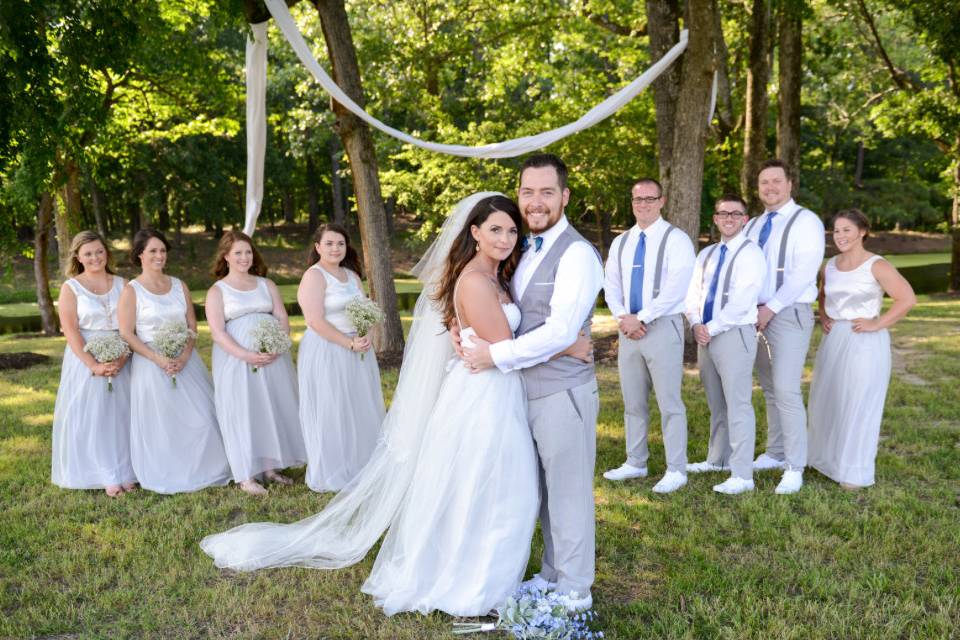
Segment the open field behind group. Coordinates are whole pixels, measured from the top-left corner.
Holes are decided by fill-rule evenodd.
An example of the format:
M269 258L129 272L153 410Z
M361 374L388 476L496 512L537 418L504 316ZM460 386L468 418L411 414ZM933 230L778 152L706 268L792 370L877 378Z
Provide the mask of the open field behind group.
M652 430L651 478L613 485L599 474L623 461L622 406L615 365L600 364L601 401L596 484L598 575L594 595L601 626L609 638L954 638L960 617L960 504L957 491L960 475L960 299L928 296L893 331L896 363L881 434L876 487L848 494L815 472L807 471L805 488L796 496L775 496L776 474L759 473L756 493L737 497L718 496L709 489L718 476L692 476L688 488L661 498L649 490L663 470L663 447L657 429ZM248 521L291 521L316 512L329 499L298 484L272 489L267 500L252 499L233 487L167 497L140 491L112 501L101 492L65 491L50 485L50 433L64 339L7 336L0 338L0 354L26 350L50 356L50 363L0 375L0 637L223 638L229 637L399 639L449 638L451 619L445 615L385 617L359 590L372 565L373 554L355 567L333 572L291 568L239 575L218 571L196 545L203 536ZM690 460L705 458L709 415L696 371L688 370L682 387L690 421ZM199 350L209 364L210 334L202 323ZM386 370L382 381L388 399L396 384L396 370ZM598 317L599 334L612 331L610 317ZM541 545L536 541L529 569L537 570ZM759 390L754 390L759 421L765 418ZM293 320L295 342L303 335L303 320Z

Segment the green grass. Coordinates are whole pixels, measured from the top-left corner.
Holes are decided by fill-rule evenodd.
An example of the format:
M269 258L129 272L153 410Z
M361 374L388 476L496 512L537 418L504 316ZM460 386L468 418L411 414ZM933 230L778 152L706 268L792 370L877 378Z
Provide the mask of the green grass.
M918 254L894 254L883 256L897 268L932 265L933 264L949 264L951 260L951 253L920 253Z
M686 489L661 498L648 490L664 470L662 441L652 434L651 478L614 485L599 474L623 460L622 406L615 367L600 366L602 406L598 429L597 496L597 580L593 593L603 629L609 638L954 638L960 617L960 501L960 392L960 301L956 298L925 298L893 332L900 362L890 386L877 463L877 486L851 494L810 470L804 490L794 497L775 497L776 473L759 474L755 494L733 497L718 496L709 489L719 476L694 476ZM203 536L249 520L290 521L317 511L329 498L311 493L303 484L272 490L269 500L252 500L233 487L167 497L141 491L113 501L100 492L62 491L49 483L50 433L63 339L0 337L0 352L31 350L53 356L51 364L0 374L0 637L141 638L449 638L450 618L441 614L384 617L359 590L372 565L372 554L357 566L333 572L292 568L237 575L216 570L196 544ZM707 406L698 379L692 370L683 380L690 425L690 460L704 459L707 445ZM209 357L209 333L202 326L200 352ZM388 396L396 383L395 372L383 375ZM530 570L537 569L540 544L536 542ZM296 338L303 329L302 319L295 319ZM757 391L758 420L765 416Z

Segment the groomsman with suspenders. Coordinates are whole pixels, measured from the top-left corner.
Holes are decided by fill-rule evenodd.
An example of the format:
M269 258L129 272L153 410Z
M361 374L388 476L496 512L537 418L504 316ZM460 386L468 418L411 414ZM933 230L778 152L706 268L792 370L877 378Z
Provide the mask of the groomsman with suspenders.
M653 488L656 493L669 493L686 485L687 417L681 394L683 370L684 332L682 316L686 294L695 262L694 248L689 236L660 217L665 203L661 186L655 179L645 178L636 182L631 190L632 204L636 225L613 240L605 269L604 295L608 306L620 325L618 364L624 403L627 459L620 467L604 472L604 478L615 481L647 476L649 413L649 395L652 388L655 392L660 412L667 467L667 472Z
M791 196L792 184L787 167L782 161L774 159L763 162L758 177L759 198L765 206L765 212L748 223L743 233L759 245L764 252L767 264L767 278L759 299L757 327L765 336L770 349L760 347L757 353L757 370L766 401L768 421L767 450L754 461L754 469L784 469L783 477L776 489L777 494L791 494L799 491L803 483L802 475L807 456L807 422L801 387L801 379L814 323L811 304L817 297L817 277L825 251L824 225L817 215L795 203Z
M766 277L766 261L762 250L741 232L748 219L746 204L738 194L726 194L717 201L713 219L721 235L721 241L707 247L699 253L686 300L686 314L698 346L698 363L711 414L709 447L706 461L686 465L691 473L731 470L728 480L712 488L719 493L737 494L754 489L752 465L756 431L755 413L752 404L752 374L757 348L757 302Z

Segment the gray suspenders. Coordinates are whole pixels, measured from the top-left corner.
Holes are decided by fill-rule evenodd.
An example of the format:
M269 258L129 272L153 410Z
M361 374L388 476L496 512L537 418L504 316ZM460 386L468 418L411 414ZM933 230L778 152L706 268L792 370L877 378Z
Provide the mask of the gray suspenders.
M746 246L752 242L748 237L744 241L731 258L727 266L727 271L724 277L721 299L719 308L721 309L725 306L729 296L729 292L734 263L739 254ZM701 288L705 285L706 275L706 269L713 254L721 243L716 243L709 248L703 264L703 270Z
M782 235L780 241L777 269L777 282L775 291L782 287L784 276L788 236L793 224L801 212L809 210L800 207L788 220L785 227ZM750 221L744 230L745 234L749 235L758 220L760 215Z
M665 249L669 235L676 228L668 223L668 227L663 236L659 245L656 262L653 286L652 298L658 297L661 287L662 271L665 253ZM622 256L628 232L623 234L618 250L618 265L622 269Z

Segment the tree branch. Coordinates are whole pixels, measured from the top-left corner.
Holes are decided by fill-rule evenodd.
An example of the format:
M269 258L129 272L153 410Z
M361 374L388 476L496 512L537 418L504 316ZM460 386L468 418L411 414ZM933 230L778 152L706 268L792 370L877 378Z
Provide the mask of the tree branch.
M891 76L893 81L900 89L904 90L919 91L920 87L917 86L906 72L895 66L882 43L876 24L867 7L864 0L857 0L857 4L864 19L872 35L875 46Z

